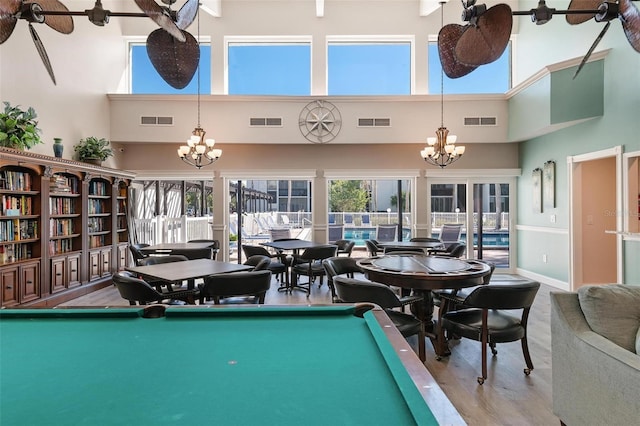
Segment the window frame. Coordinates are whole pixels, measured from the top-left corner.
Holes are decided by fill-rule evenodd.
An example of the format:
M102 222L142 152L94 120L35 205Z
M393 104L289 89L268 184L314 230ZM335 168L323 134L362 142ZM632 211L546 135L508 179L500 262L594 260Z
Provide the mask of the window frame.
M410 76L410 93L407 95L414 95L416 84L416 62L415 55L416 35L406 35L327 35L325 38L325 80L324 84L325 88L325 94L329 94L329 46L332 44L350 44L354 45L377 44L400 44L409 43L410 51L410 64L409 68ZM381 96L379 95L360 95L363 96ZM393 95L384 95L387 96L395 96Z
M248 45L252 46L261 45L281 45L308 44L310 51L310 62L309 66L310 72L309 79L310 83L309 90L311 96L313 85L313 39L311 35L267 36L235 36L223 36L223 66L224 72L223 76L224 80L224 94L229 96L229 47L234 44L239 45Z

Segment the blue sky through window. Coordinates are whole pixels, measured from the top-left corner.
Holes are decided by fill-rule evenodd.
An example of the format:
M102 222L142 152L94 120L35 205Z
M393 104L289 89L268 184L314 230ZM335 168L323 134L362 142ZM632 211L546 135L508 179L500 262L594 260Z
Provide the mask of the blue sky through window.
M197 71L188 85L182 89L176 89L171 86L162 79L153 66L147 54L146 45L142 44L136 44L131 46L131 67L132 71L131 84L131 94L197 94ZM211 94L211 89L210 79L211 73L211 49L210 45L200 44L200 94Z
M300 96L311 95L311 49L308 43L298 43L285 45L265 43L261 45L229 44L228 53L228 95L279 95Z
M328 95L411 95L411 43L364 43L360 44L342 43L331 43L328 48Z
M502 94L508 91L511 87L510 71L511 73L510 60L510 49L511 45L509 44L500 58L492 63L478 67L475 70L463 77L455 79L451 79L443 74L444 79L443 90L445 94ZM441 64L438 52L437 43L431 42L428 48L428 55L429 77L428 82L430 94L440 94L441 88Z

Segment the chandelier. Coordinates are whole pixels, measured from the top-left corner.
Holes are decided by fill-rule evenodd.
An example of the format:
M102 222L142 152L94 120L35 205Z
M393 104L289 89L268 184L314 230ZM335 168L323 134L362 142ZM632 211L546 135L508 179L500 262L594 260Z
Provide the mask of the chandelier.
M199 169L218 160L222 154L222 149L214 149L215 139L205 139L206 131L200 126L200 66L198 62L197 73L197 125L189 139L186 141L187 145L182 145L177 151L179 158L186 163L194 166ZM200 47L200 14L198 9L197 34L198 32L198 51Z
M465 146L456 146L457 135L449 135L449 131L444 125L444 100L443 96L444 76L444 72L441 65L441 98L440 102L441 110L441 124L435 133L437 137L427 137L427 146L419 153L426 162L443 168L459 159L465 153ZM441 28L443 25L443 7L446 2L440 2L441 8Z

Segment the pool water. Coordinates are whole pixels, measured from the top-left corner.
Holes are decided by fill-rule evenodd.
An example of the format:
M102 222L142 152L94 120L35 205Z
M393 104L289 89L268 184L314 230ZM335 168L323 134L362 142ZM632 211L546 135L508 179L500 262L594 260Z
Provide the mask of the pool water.
M376 228L369 228L362 227L358 228L344 228L344 239L352 240L356 242L356 246L365 246L365 240L370 239L376 239ZM483 234L483 247L500 247L502 248L509 247L509 236L508 231L485 231ZM411 238L410 231L408 228L404 228L403 233L403 241L407 241ZM477 246L477 234L474 234L474 246ZM460 235L463 242L466 238L466 234L464 233ZM433 237L437 238L439 234L434 234Z

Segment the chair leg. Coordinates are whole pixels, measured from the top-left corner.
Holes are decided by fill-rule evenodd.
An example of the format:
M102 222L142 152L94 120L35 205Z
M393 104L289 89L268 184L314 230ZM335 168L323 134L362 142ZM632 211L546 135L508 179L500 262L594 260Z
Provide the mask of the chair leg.
M482 376L477 378L479 384L482 385L487 377L487 355L488 333L488 310L485 308L482 313L482 328L481 332L482 334L481 338L482 360Z
M522 347L523 353L527 367L524 371L525 375L529 375L531 371L534 368L532 362L529 352L526 333L525 335L521 340Z
M494 343L489 343L489 346L492 352L492 353L494 356L498 354L497 353L496 344Z

